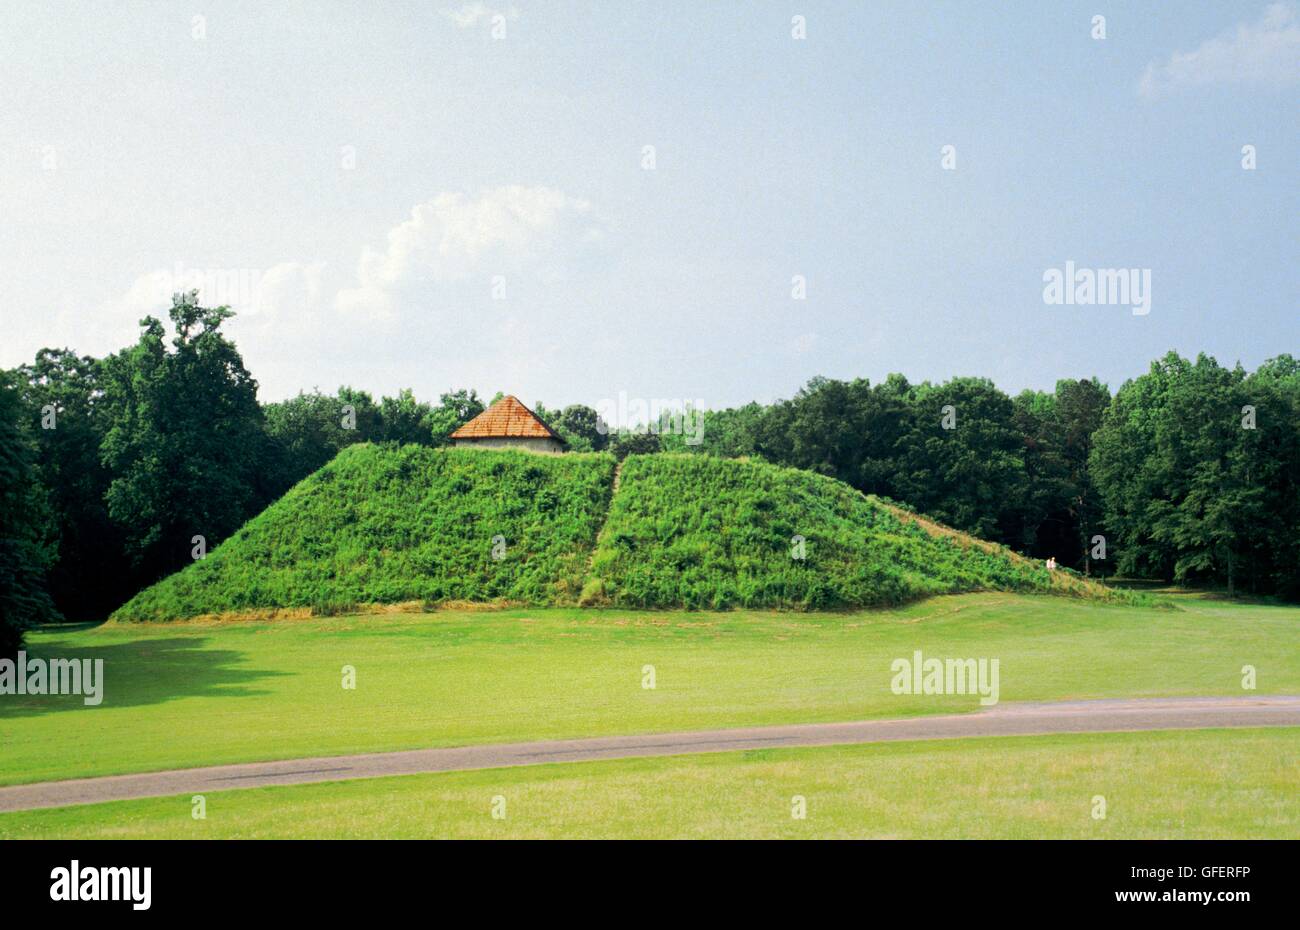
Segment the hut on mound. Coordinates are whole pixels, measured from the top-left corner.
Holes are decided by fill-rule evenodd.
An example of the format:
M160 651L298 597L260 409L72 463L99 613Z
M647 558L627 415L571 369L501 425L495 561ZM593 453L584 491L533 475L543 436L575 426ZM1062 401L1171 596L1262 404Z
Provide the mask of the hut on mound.
M506 395L494 403L486 410L453 432L450 437L454 445L494 449L522 449L530 451L556 453L564 451L565 441L513 395Z

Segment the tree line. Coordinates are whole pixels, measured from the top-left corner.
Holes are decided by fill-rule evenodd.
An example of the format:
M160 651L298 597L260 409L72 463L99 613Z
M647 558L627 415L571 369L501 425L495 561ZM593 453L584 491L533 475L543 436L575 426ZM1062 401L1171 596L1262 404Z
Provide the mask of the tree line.
M1192 361L1170 351L1141 376L1125 382L1114 395L1096 379L1060 380L1051 392L1027 390L1011 398L985 378L958 377L942 384L912 384L896 373L877 384L815 378L790 400L706 413L702 443L692 448L677 435L660 435L664 446L727 456L750 455L832 476L870 493L888 497L950 525L1086 573L1166 580L1300 600L1300 361L1283 353L1248 373L1240 365L1227 369L1204 353Z
M1113 395L1095 379L1059 381L1053 392L1025 391L1011 398L982 377L916 384L895 373L879 383L815 378L788 400L690 414L704 418L702 431L676 429L669 415L649 430L609 430L591 406L533 409L576 450L609 450L617 456L662 451L754 457L830 475L868 493L880 494L956 527L1086 572L1169 579L1300 599L1300 362L1283 354L1248 373L1200 355L1194 362L1171 352ZM443 445L454 430L486 408L475 390L449 391L435 403L418 400L409 389L381 399L349 386L264 404L236 346L220 331L229 309L201 307L194 292L174 297L168 322L146 316L136 343L100 360L65 349L42 349L32 363L0 375L0 653L15 650L25 626L58 618L95 619L221 540L348 444L362 441Z

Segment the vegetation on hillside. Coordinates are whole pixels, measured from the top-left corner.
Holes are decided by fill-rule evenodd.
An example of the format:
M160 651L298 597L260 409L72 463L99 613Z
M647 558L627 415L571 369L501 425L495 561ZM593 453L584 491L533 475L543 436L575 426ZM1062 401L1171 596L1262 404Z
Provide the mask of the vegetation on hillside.
M1007 549L951 532L930 531L920 522L837 481L807 472L750 461L663 454L629 457L622 466L620 488L601 534L583 600L630 606L718 609L740 607L836 608L898 604L927 595L979 590L1049 591L1053 576L1040 564L1017 557Z
M521 452L364 445L350 446L202 559L136 596L113 615L120 620L164 619L280 608L308 608L318 613L340 612L358 604L500 600L540 604L574 598L609 501L614 465L612 456L598 454L543 456Z
M669 454L629 456L623 463L618 491L613 491L615 458L607 453L541 456L524 452L364 445L350 447L199 562L139 594L113 615L120 620L137 620L303 609L319 614L341 612L356 606L410 602L493 601L534 605L593 604L686 608L785 607L816 609L898 604L933 594L981 590L1038 591L1111 598L1110 590L1065 572L1053 573L1003 547L961 534L823 476L757 462Z
M1040 558L1051 556L1091 574L1123 574L1300 599L1300 360L1283 353L1248 372L1203 354L1190 361L1171 351L1113 395L1095 379L1058 381L1053 392L1027 390L1010 398L987 379L959 377L941 384L913 384L897 373L877 383L814 378L789 401L706 412L701 444L691 446L672 432L662 436L665 449L725 456L753 455L840 479L866 493L887 496L957 528Z
M192 292L175 296L163 319L145 317L136 343L104 358L83 357L66 348L41 348L32 363L0 377L15 384L19 402L12 410L13 425L25 438L23 455L33 464L34 494L43 501L47 558L28 548L16 573L0 572L0 599L21 596L22 585L44 588L58 611L72 620L101 619L143 587L188 564L195 534L203 536L210 549L346 447L363 441L440 445L448 434L484 408L474 391L444 392L438 405L417 401L408 389L377 401L367 392L342 386L334 396L311 392L282 402L258 403L257 383L223 330L232 313L226 308L204 308Z
M878 382L814 378L788 401L692 412L689 422L670 410L657 424L606 423L593 407L575 404L559 409L534 400L533 409L578 452L610 452L616 459L662 451L760 459L837 479L866 494L892 499L966 533L1094 575L1128 575L1300 600L1300 361L1282 354L1249 373L1202 355L1191 362L1171 352L1114 394L1094 378L1059 380L1053 391L1025 391L1011 398L987 379L964 377L916 384L896 373ZM21 625L60 614L72 620L98 620L143 588L189 564L196 535L211 549L346 447L367 442L443 446L452 431L484 408L475 390L447 390L436 401L419 399L408 388L381 399L347 386L269 403L257 399L258 384L224 329L230 310L203 307L192 292L176 295L162 320L145 317L136 343L98 360L66 348L41 348L33 362L3 376L14 387L6 417L21 441L10 447L14 475L13 528L1 527L0 603L22 604L0 620L10 650L21 640Z

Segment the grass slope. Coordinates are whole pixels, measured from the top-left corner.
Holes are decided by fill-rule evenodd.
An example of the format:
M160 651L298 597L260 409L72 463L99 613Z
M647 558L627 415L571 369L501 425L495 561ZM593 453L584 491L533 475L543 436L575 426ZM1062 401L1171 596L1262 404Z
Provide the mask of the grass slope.
M848 608L901 604L930 595L985 590L1074 594L1087 597L1133 599L1064 571L1053 573L1005 548L956 532L823 476L755 461L663 454L628 457L614 489L615 463L608 455L541 456L521 452L361 445L348 448L199 562L137 595L113 615L116 620L174 619L206 615L273 613L338 614L363 605L468 601L548 605L609 605L654 608ZM491 557L497 536L505 540L505 559ZM804 538L802 558L796 556L794 537Z
M609 455L540 456L521 452L362 445L348 447L200 561L140 593L114 614L116 620L167 619L283 608L305 608L317 613L339 613L357 604L505 600L524 603L550 603L575 596L610 497L615 460ZM497 536L505 542L503 558L493 558Z
M901 604L928 595L984 590L1035 592L1061 591L1105 598L1108 590L1061 572L1058 579L1041 565L1018 556L1006 548L974 539L869 497L840 482L805 471L745 460L725 460L701 456L663 454L629 457L622 467L620 488L601 533L584 593L585 602L628 606L715 609L738 607L787 607L817 609ZM802 537L802 558L797 557L796 541Z
M1258 729L1015 737L757 751L473 771L207 793L207 819L191 819L191 795L0 814L0 839L39 838L992 838L1294 839L1300 826L1300 729ZM792 818L792 798L806 798L806 819ZM1094 820L1092 798L1106 798L1106 818ZM504 819L491 816L497 796L506 798Z

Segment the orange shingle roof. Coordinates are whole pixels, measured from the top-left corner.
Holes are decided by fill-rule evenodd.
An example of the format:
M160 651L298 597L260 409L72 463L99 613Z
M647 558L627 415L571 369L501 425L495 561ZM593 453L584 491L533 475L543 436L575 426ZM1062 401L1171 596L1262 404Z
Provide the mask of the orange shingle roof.
M561 439L528 408L512 395L507 395L499 400L482 413L451 433L451 439L477 439L517 437Z

